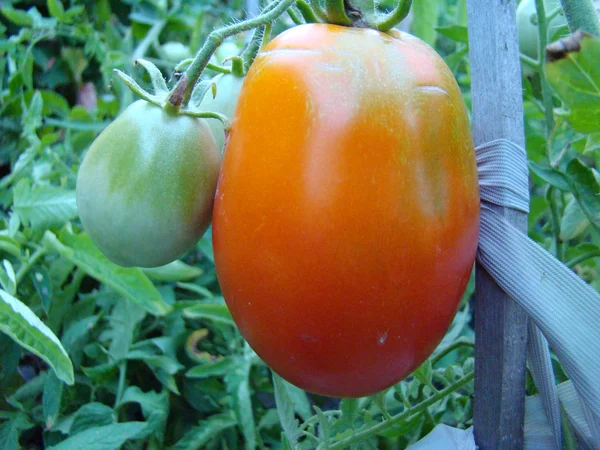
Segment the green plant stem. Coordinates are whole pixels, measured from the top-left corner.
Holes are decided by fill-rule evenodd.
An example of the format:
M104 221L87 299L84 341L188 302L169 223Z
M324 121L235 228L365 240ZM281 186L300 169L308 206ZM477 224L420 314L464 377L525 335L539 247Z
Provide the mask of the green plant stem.
M304 0L296 0L296 6L303 17L306 23L316 23L320 21L317 16L309 4Z
M353 444L363 441L386 430L409 417L425 411L429 407L441 400L446 396L459 389L474 379L474 372L471 372L466 375L451 385L444 389L439 391L420 403L398 414L394 415L391 419L383 421L377 424L360 431L350 437L342 439L333 444L328 447L329 450L342 449L348 448Z
M231 73L231 69L227 67L210 63L208 63L206 68L214 71L220 73L226 74ZM190 65L194 59L190 58L181 61L175 66L174 71L177 72L181 72L185 68ZM168 65L167 67L171 68L171 63L166 61L156 60L149 58L146 59L152 62L158 66L161 65L163 66Z
M300 15L297 14L293 7L290 7L287 11L288 14L294 23L296 25L300 25L304 23L303 20Z
M600 24L594 6L593 0L561 0L561 3L569 29L573 33L578 30L583 30L593 35L598 38L600 38Z
M554 126L553 104L552 93L545 74L543 65L545 61L544 50L547 45L547 39L548 21L546 15L544 0L536 0L535 2L538 21L538 42L539 46L538 59L538 72L540 77L542 89L542 94L547 132L547 136L549 136Z
M325 22L327 22L327 14L325 10L323 8L320 2L320 0L310 0L310 6L311 8L319 19Z
M560 192L553 187L549 186L546 192L546 199L550 207L554 243L555 257L561 261L564 261L564 251L562 243L560 239L560 215L559 208L557 202L556 195L560 195Z
M344 0L326 0L325 5L326 12L327 18L328 23L345 26L351 26L352 22L348 16L346 12L346 6Z
M540 66L539 60L530 57L526 55L521 53L520 56L521 61L531 67L537 70Z
M134 61L138 59L143 58L146 53L152 44L157 41L160 34L166 25L166 20L160 20L154 23L144 38L139 44L134 51L132 55L132 60Z
M315 415L306 420L300 427L300 430L304 430L309 427L312 423L318 422L318 417L319 416ZM323 411L322 413L323 415L332 417L333 416L337 416L341 415L341 411L337 410L332 410L328 411Z
M467 346L474 347L474 341L471 339L465 337L461 337L448 346L442 350L438 354L431 358L431 362L432 366L439 362L445 356L455 350L463 346Z
M409 12L413 0L399 0L394 10L384 16L384 17L373 24L374 28L380 31L384 32L388 31L395 26L405 19Z
M248 20L230 25L214 31L209 34L204 44L185 73L179 83L185 83L178 93L177 85L173 90L169 97L169 101L173 106L177 108L181 105L187 105L195 85L206 67L211 56L227 37L262 26L274 21L286 11L290 6L294 4L295 0L280 0L273 6L269 5L263 13L255 17ZM182 88L185 88L181 98L179 98Z
M562 7L560 6L558 6L551 12L546 16L548 23L562 12Z
M37 249L30 257L27 262L20 266L15 276L15 280L17 285L19 284L32 267L36 264L38 260L46 254L47 250L43 247Z
M116 409L119 405L122 399L125 388L126 377L127 365L127 360L125 359L119 363L119 377L117 390L114 407Z
M600 257L600 250L594 250L582 254L566 262L567 267L572 268L576 265L586 260L591 258Z
M243 67L244 75L248 71L253 62L257 55L264 45L268 40L270 36L271 24L268 24L255 29L251 39L246 48L241 55L241 58L243 62Z

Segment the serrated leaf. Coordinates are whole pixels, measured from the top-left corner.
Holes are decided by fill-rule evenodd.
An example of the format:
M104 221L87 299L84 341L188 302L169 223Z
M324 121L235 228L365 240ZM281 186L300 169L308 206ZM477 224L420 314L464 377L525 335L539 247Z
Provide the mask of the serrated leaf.
M251 364L250 358L243 358L225 378L225 382L227 387L227 391L231 396L231 406L233 410L244 437L244 448L248 450L254 450L256 446L256 430L251 399L249 379Z
M235 368L236 365L240 364L240 360L238 358L226 357L210 363L198 365L187 371L186 377L191 378L206 378L212 376L221 376L225 375Z
M354 398L342 398L340 405L340 409L342 413L342 419L346 424L348 428L354 428L354 423L357 416L358 410L358 399Z
M19 411L8 420L0 425L0 450L11 450L20 449L19 441L19 437L22 431L26 430L34 426L29 420L26 414Z
M179 260L176 260L166 265L154 268L142 268L142 270L150 279L167 282L172 282L192 280L199 277L203 274L203 269L186 264Z
M581 234L588 227L590 223L587 217L579 205L575 198L572 198L567 205L561 219L560 228L560 239L566 241L573 239Z
M228 414L222 414L210 416L208 419L201 421L199 425L189 430L170 450L200 450L211 440L216 437L225 430L234 426L238 423L232 413Z
M74 383L74 375L72 363L57 337L23 302L0 289L0 331L4 332L23 347L40 357L52 368L60 379L70 385Z
M95 402L84 404L74 415L69 425L65 430L60 430L71 435L74 435L83 431L101 426L104 426L116 423L117 416L113 409L101 403Z
M42 229L54 225L61 225L77 216L77 208L76 204L75 191L65 190L50 186L37 185L31 188L29 180L24 178L17 183L13 191L14 201L14 211L19 215L21 222L27 225L30 224L33 229Z
M136 304L129 302L119 302L114 307L109 318L109 329L104 332L101 337L110 340L109 353L113 361L120 361L129 355L129 350L133 341L136 328L145 316L145 311Z
M559 111L559 114L567 118L575 130L586 133L600 131L600 64L600 40L588 35L576 33L575 35L568 38L572 42L579 40L579 47L572 50L563 50L557 53L549 52L549 61L545 66L548 81L569 111ZM559 41L548 48L558 45L563 41Z
M166 314L172 309L164 300L156 288L139 268L126 268L115 265L106 258L85 233L75 235L68 233L61 233L60 240L52 233L47 231L44 237L44 242L58 253L84 270L87 274L109 286L129 300L137 304L152 314L161 316Z
M600 185L596 179L591 169L587 167L577 159L575 159L569 163L567 170L567 175L569 175L573 193L584 213L592 224L596 227L600 229Z
M44 419L46 429L52 429L58 415L60 408L62 396L62 391L63 383L51 372L46 378L44 385L42 401L42 408Z
M321 409L316 406L314 406L318 420L320 428L319 439L321 443L325 445L325 449L330 441L331 431L329 422Z
M88 429L72 436L58 444L48 448L48 450L73 450L77 449L94 450L118 450L129 439L133 439L144 430L146 426L146 422L127 422L123 423L119 423Z
M162 443L164 439L164 434L169 412L169 394L164 390L160 393L152 391L144 392L137 386L130 386L124 393L119 405L132 402L138 403L147 422L147 434L153 433L156 438Z
M294 409L294 405L290 397L283 379L274 372L272 372L273 382L278 415L280 419L281 425L289 442L292 447L295 447L298 441L301 436L301 432L299 428L299 423L295 416Z
M233 319L226 305L224 304L216 303L202 302L190 307L184 308L183 313L184 317L192 319L204 318L231 325L235 325Z

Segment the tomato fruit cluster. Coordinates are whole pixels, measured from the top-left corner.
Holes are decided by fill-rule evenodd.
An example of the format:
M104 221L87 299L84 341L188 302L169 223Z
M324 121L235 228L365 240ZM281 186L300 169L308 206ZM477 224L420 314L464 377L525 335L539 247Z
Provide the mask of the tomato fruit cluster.
M305 390L329 396L357 397L380 391L407 376L429 356L444 335L456 311L474 263L479 227L479 195L475 157L467 114L458 85L446 64L430 47L415 37L394 30L387 35L378 31L310 23L290 29L269 43L253 62L242 87L220 173L213 216L213 240L216 269L225 300L241 332L262 359L281 376Z
M175 260L195 245L210 224L214 196L220 165L220 154L206 121L186 116L172 114L161 108L141 100L132 104L111 124L102 132L89 149L80 167L77 183L77 203L80 217L85 229L96 244L110 260L120 265L148 267L160 266Z

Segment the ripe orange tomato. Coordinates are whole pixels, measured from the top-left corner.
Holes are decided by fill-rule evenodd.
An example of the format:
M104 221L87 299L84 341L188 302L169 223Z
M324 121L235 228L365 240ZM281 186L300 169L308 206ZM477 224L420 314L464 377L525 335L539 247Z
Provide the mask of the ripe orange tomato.
M457 84L446 64L430 47L415 37L395 31L390 35L371 30L319 24L297 26L278 36L259 54L245 80L237 106L217 188L213 218L213 240L217 273L225 300L244 337L266 363L281 376L305 390L328 396L357 397L375 393L405 378L430 355L449 327L469 278L475 257L479 227L479 195L475 156L467 113Z

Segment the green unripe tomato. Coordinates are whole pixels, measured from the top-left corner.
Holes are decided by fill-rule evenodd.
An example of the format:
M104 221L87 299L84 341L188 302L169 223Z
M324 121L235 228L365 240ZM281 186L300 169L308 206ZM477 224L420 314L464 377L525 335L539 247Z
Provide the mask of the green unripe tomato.
M519 3L516 12L520 51L524 54L534 59L538 59L538 26L531 22L532 16L536 14L535 0L524 0ZM548 39L551 39L556 31L561 27L566 25L566 19L562 14L558 14L548 23ZM544 0L545 9L547 15L560 5L559 0Z
M94 140L82 163L78 175L76 192L79 214L86 232L109 259L122 266L156 267L166 264L176 259L193 247L210 225L214 195L220 167L220 155L212 134L204 120L169 113L161 108L141 100L132 104Z
M217 112L223 114L231 120L233 116L244 78L233 74L219 74L212 80L217 84L216 95L213 99L212 92L209 90L201 103L200 109L206 111ZM224 147L224 131L222 123L218 120L210 119L207 122L215 138L218 148L222 151Z
M189 47L181 43L180 42L167 42L162 45L162 50L165 58L169 61L177 63L185 59L192 57Z

